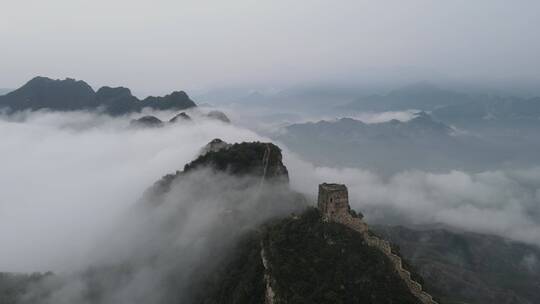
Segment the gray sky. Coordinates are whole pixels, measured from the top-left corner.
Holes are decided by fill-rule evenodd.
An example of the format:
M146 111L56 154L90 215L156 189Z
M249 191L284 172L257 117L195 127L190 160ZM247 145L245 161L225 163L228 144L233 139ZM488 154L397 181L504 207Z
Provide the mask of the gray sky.
M33 76L40 75L60 78L69 77L83 79L94 85L125 85L140 93L159 93L176 89L191 90L225 86L252 85L276 86L315 81L346 81L350 82L434 79L479 82L495 81L534 82L540 80L540 0L462 0L444 1L412 0L354 1L288 0L236 0L232 1L158 0L147 1L137 0L7 0L2 2L0 13L0 87L17 87Z

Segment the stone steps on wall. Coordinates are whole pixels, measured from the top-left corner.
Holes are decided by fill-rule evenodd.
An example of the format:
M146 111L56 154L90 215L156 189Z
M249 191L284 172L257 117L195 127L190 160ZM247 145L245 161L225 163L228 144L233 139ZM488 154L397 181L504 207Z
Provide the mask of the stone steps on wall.
M438 304L431 295L422 290L422 285L412 279L411 273L403 267L402 259L391 251L391 247L389 242L372 235L368 235L368 225L359 219L355 218L350 215L344 215L334 216L331 220L342 224L360 233L368 245L377 248L389 258L398 274L404 281L414 295L419 298L423 304Z

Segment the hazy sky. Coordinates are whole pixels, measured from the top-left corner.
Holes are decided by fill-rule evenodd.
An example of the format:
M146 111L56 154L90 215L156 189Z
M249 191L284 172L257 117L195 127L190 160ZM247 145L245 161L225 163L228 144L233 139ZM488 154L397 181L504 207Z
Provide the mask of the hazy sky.
M83 79L95 86L106 84L131 86L136 92L155 93L181 88L190 90L224 86L253 85L278 86L297 83L328 80L349 82L433 79L468 81L527 81L533 83L540 79L540 0L456 0L452 1L406 0L385 1L257 0L214 1L188 0L46 0L2 0L0 18L0 87L17 87L33 76L40 75L60 78L69 77Z

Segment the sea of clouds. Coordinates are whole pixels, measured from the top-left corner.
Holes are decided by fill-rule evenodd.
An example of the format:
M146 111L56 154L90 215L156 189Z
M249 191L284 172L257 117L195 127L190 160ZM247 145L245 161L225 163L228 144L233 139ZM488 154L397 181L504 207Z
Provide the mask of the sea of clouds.
M228 142L265 141L269 139L245 128L199 117L192 122L167 125L161 128L131 128L129 121L143 114L115 118L87 112L58 113L54 112L27 112L12 116L0 116L0 158L2 165L0 172L0 245L0 271L42 271L69 272L86 267L94 260L96 251L106 245L101 241L120 228L117 223L140 199L144 191L162 176L180 169L197 156L203 146L216 137ZM284 154L284 162L289 170L292 188L307 195L314 205L318 183L333 182L345 183L349 187L351 206L365 214L367 222L418 225L440 224L457 229L498 235L540 246L540 168L513 170L498 170L475 173L460 171L433 173L422 171L408 171L385 177L357 168L336 168L315 166L281 146ZM167 112L151 113L166 120L175 114ZM203 225L216 219L211 216L201 218ZM211 203L205 212L212 215ZM526 259L530 264L536 261L534 257ZM182 192L176 192L180 201Z

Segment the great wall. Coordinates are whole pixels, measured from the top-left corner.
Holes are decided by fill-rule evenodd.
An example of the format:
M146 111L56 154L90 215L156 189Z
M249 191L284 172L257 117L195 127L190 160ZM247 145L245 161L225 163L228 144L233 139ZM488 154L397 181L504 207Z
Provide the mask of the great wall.
M422 289L422 285L412 279L410 272L403 268L402 260L399 256L393 253L389 242L370 234L368 225L359 217L353 215L350 208L347 189L345 185L337 184L330 184L324 183L319 185L318 202L318 207L322 215L324 221L329 222L335 222L346 226L358 232L365 240L368 245L377 248L389 258L398 274L403 280L413 294L424 304L438 304L432 297Z
M397 255L393 253L389 242L379 238L369 233L369 227L361 218L352 212L349 203L347 186L340 184L332 184L324 183L319 185L318 198L317 206L322 215L323 221L339 223L348 227L358 232L364 239L368 245L378 249L388 257L400 277L405 283L413 295L414 295L424 304L438 304L431 295L424 291L421 284L413 280L410 272L403 267L402 259ZM268 271L268 262L264 251L264 247L261 242L261 257L265 271L264 279L266 287L265 304L274 304L276 296L272 286L272 279ZM263 186L267 172L271 150L266 143L263 159L262 158L263 172L259 189Z

